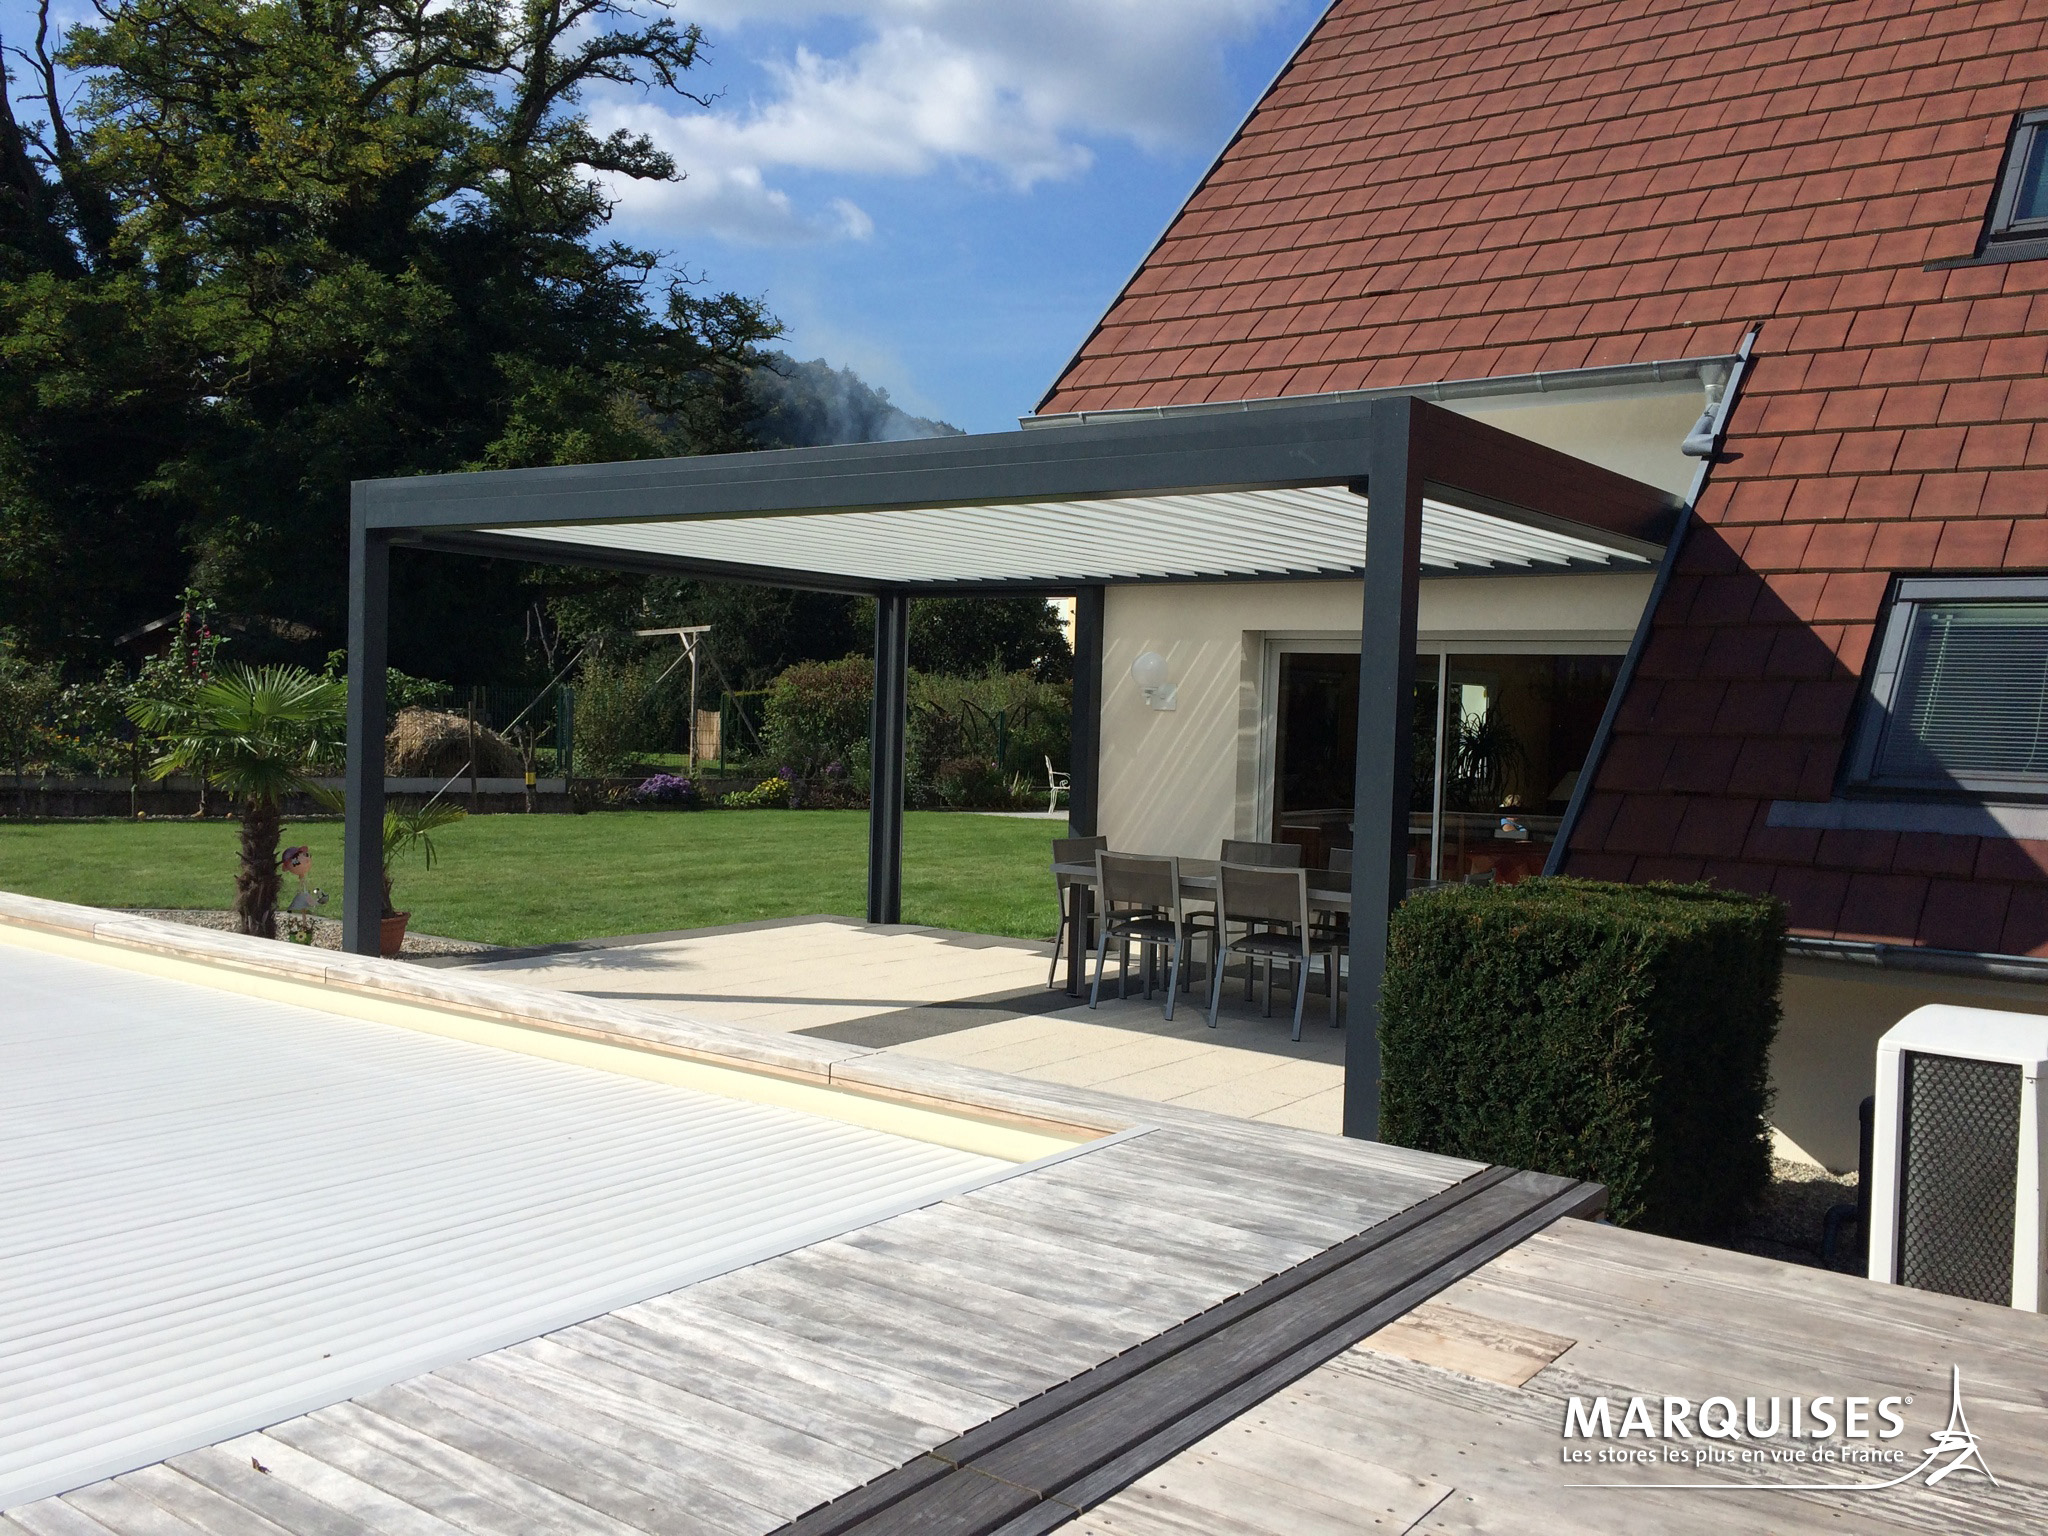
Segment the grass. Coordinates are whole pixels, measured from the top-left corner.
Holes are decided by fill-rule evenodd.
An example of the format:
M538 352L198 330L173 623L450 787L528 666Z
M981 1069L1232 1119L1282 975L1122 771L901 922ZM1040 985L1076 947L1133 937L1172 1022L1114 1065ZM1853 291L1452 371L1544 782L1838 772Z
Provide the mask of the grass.
M468 819L436 835L439 860L430 872L415 859L397 867L394 895L416 931L498 944L524 945L822 913L860 917L865 909L866 813L858 811L620 812L573 815L491 815ZM224 908L232 899L237 829L231 821L101 821L0 823L0 890L107 907ZM1057 925L1049 841L1065 824L964 814L912 813L905 819L904 918L908 922L973 932L1046 939ZM286 825L284 840L313 848L313 884L330 893L329 915L341 912L341 826L324 821Z

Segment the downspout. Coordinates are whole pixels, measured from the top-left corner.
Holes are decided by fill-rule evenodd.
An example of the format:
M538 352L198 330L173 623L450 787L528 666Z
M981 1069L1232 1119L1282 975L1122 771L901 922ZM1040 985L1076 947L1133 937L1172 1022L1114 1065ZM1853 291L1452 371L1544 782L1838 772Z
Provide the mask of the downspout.
M1760 334L1761 325L1752 327L1743 338L1729 373L1717 379L1703 374L1708 401L1700 419L1680 446L1682 452L1700 461L1658 567L1649 597L1627 650L1542 873L1559 874L1585 804L1592 791L1621 706L1632 685L1658 610L1673 576L1698 500L1704 491L1723 442L1740 387L1750 368L1752 350Z

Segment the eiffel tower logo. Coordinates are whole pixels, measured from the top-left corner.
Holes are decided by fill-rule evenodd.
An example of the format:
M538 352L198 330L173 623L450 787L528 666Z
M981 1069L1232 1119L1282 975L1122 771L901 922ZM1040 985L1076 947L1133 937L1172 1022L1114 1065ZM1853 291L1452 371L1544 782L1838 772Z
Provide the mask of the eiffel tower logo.
M1946 1428L1931 1433L1935 1445L1916 1472L1926 1470L1925 1484L1931 1487L1958 1471L1973 1470L1981 1474L1995 1487L1999 1485L1983 1459L1977 1440L1967 1423L1961 1400L1959 1366L1952 1366L1952 1393L1950 1417ZM1944 1457L1949 1459L1936 1469L1933 1464Z

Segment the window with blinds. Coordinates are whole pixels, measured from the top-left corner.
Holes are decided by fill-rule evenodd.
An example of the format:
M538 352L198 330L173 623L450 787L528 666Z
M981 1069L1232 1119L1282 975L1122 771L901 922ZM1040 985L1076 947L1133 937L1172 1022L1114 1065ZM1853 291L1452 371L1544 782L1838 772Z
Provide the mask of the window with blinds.
M2048 794L2048 583L2031 577L1901 582L1873 670L1867 712L1852 760L1852 780L1873 786L1979 795L1994 793Z

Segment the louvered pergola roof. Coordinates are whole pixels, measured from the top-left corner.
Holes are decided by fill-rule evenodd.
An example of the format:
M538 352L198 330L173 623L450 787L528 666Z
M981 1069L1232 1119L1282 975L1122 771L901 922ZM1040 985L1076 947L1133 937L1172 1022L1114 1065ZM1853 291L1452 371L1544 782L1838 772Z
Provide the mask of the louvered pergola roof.
M1260 411L1097 423L919 441L371 482L357 486L358 516L404 545L844 591L950 592L1066 589L1093 584L1346 576L1363 570L1371 508L1365 452L1377 402L1306 400ZM1424 467L1419 560L1426 574L1647 569L1659 557L1672 506L1662 492L1432 407L1432 450Z

